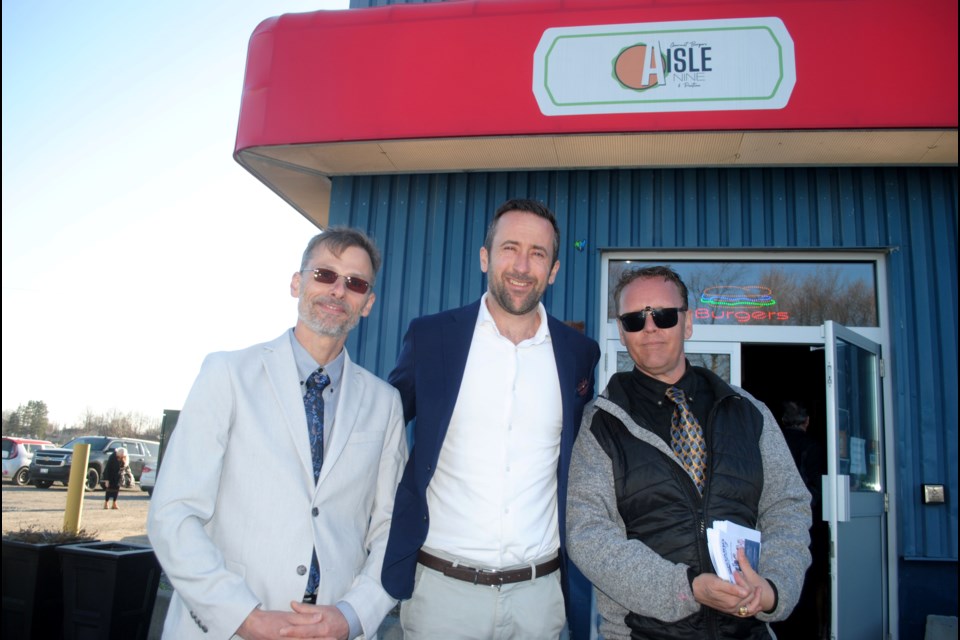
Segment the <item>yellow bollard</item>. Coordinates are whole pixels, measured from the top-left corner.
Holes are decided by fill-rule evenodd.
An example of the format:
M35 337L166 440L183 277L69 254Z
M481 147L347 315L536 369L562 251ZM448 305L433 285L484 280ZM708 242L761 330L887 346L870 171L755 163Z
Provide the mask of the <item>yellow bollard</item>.
M76 534L80 529L87 471L90 448L90 444L78 444L73 447L72 458L63 528L64 532L70 534Z

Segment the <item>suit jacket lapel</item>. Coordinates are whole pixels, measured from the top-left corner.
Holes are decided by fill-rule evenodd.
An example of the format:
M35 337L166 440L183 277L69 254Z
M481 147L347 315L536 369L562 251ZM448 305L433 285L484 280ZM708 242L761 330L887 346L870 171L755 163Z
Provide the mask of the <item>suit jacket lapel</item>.
M548 321L555 358L562 399L562 442L571 437L574 430L572 422L573 413L573 404L577 386L575 361L572 353L563 337L563 333L559 329L560 322L548 314Z
M307 431L306 416L300 387L298 374L289 335L285 333L277 339L264 345L263 360L268 383L276 400L283 418L284 427L288 432L298 459L304 471L312 482L313 476L312 456Z
M350 360L349 356L345 351L343 372L337 405L337 410L330 434L326 441L323 463L317 485L319 487L337 462L356 424L364 394L365 383L359 369Z
M442 390L439 396L442 403L437 423L440 427L437 432L436 446L438 451L445 436L459 393L463 378L479 310L480 301L455 310L448 316L448 320L441 328L439 356L440 361L435 373L439 378L437 388Z

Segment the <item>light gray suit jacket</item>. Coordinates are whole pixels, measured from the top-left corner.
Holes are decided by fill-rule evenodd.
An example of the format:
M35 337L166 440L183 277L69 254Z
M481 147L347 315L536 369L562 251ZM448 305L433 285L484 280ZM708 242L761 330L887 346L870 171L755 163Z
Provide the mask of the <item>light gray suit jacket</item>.
M314 545L317 551L321 574L317 603L331 605L343 599L354 608L369 639L395 602L380 586L380 575L396 488L407 457L402 408L397 390L346 358L334 426L328 438L320 480L315 485L305 412L289 334L285 333L277 339L239 351L208 355L183 407L176 428L167 447L149 511L147 529L157 557L175 589L164 627L164 638L230 638L253 608L289 611L291 601L302 600Z

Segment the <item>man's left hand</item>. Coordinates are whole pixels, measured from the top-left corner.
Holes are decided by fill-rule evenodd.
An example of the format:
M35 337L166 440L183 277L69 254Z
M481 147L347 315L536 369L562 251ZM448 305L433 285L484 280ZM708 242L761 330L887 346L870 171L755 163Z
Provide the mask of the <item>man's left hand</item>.
M349 633L349 625L346 619L337 607L328 605L314 605L293 601L291 607L296 615L294 620L294 624L280 629L280 636L292 638L307 638L315 640L347 640Z
M758 574L751 566L742 547L737 549L737 557L740 568L740 572L735 572L734 578L738 585L748 588L751 592L751 596L738 605L734 614L743 617L752 616L763 611L770 611L774 609L777 603L774 591L767 580Z

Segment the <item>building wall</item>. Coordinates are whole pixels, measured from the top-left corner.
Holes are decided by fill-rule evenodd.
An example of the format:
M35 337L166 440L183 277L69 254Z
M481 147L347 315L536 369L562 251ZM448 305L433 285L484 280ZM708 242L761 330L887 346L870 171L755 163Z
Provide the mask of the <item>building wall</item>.
M369 230L384 251L384 266L376 288L378 300L373 313L352 336L347 347L358 362L385 377L394 363L407 322L416 316L468 303L486 290L477 255L493 210L510 196L543 199L557 214L563 236L559 277L544 299L549 312L562 319L585 321L587 335L598 336L600 248L811 249L888 248L891 351L885 355L887 375L892 375L897 449L887 457L897 468L898 536L901 561L900 612L902 637L915 637L916 617L930 613L957 615L958 514L957 510L958 362L957 209L957 167L879 168L802 168L622 170L432 174L333 178L330 224L349 224ZM919 599L904 578L915 575L943 577L941 597ZM922 505L919 496L921 483L946 484L947 505Z

